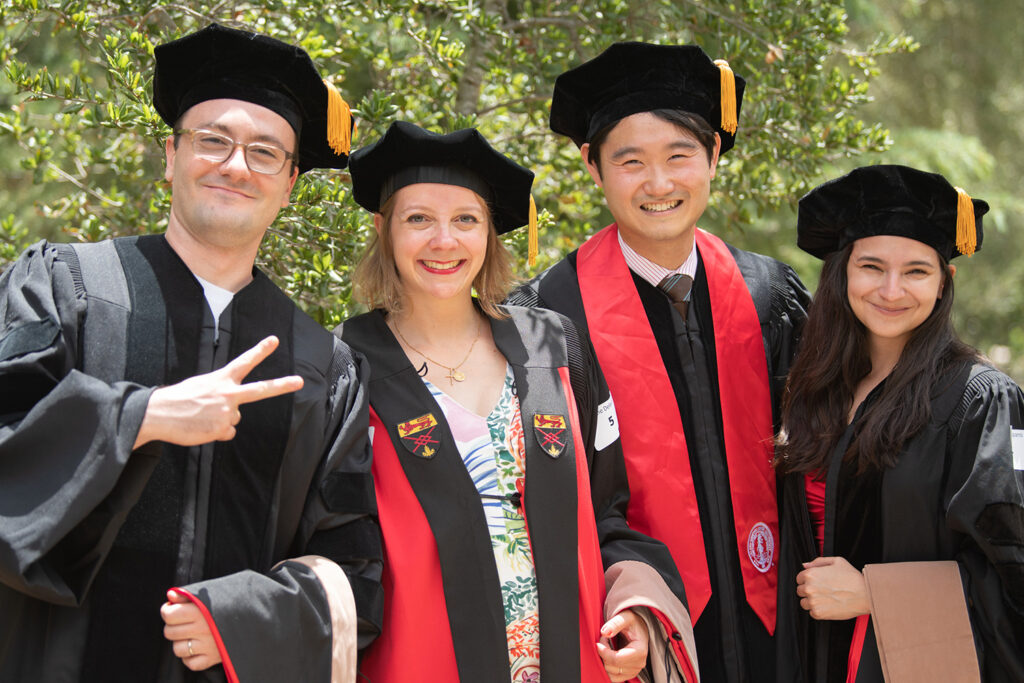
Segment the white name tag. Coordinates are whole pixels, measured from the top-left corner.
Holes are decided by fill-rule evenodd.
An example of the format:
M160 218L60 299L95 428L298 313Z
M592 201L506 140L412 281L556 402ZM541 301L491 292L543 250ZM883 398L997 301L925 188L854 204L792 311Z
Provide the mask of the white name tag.
M1015 470L1024 470L1024 429L1011 429L1011 442L1012 446L1013 462Z
M602 450L619 438L619 431L617 418L613 401L610 395L608 399L598 407L597 425L595 439L595 446L596 450Z

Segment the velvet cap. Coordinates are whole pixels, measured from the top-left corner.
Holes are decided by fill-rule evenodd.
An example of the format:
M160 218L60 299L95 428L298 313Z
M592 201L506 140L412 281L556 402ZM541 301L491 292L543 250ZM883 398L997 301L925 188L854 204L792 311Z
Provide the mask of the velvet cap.
M397 121L392 124L381 138L372 144L357 150L352 154L350 168L355 202L374 213L400 188L417 183L434 183L456 185L473 190L488 203L497 233L501 234L529 223L533 173L495 150L475 128L468 128L443 135L427 131L409 122Z
M155 48L156 64L153 81L153 103L161 118L172 128L188 109L203 101L222 98L242 100L262 106L282 116L295 132L299 143L297 152L299 171L304 172L314 168L342 168L346 167L353 126L348 108L334 87L322 80L310 57L303 49L263 35L212 24L205 28Z
M880 235L892 235L913 239L931 246L947 260L964 253L970 255L982 246L982 217L990 208L985 201L971 198L962 190L953 186L941 175L898 165L876 165L858 168L839 178L826 182L807 193L799 202L797 230L798 247L820 259L861 238Z
M721 137L721 154L733 147L736 132L735 123L738 117L745 85L744 79L734 75L724 62L715 63L700 47L693 45L661 45L637 42L620 42L612 45L596 57L560 75L555 82L549 122L552 131L570 137L579 148L602 129L628 116L657 109L675 109L689 112L704 118Z

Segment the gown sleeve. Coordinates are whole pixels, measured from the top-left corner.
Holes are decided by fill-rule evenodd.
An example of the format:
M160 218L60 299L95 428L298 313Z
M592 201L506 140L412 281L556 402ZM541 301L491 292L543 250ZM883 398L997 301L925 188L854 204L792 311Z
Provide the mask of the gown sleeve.
M106 383L77 370L79 337L85 310L85 296L78 294L68 264L59 259L56 247L40 241L28 249L0 278L0 583L39 600L69 606L81 604L130 508L135 504L157 461L156 453L147 448L131 453L152 390L129 382Z
M607 589L605 604L606 619L628 608L636 611L647 624L651 641L649 658L655 681L696 681L697 662L691 624L685 601L685 589L667 548L659 541L630 528L626 522L629 488L613 401L591 345L568 319L562 317L569 351L570 377L580 416L590 475L591 493Z
M336 355L341 354L342 375L336 380L331 412L332 437L328 439L317 480L311 488L303 514L295 556L278 563L267 573L250 570L185 586L179 590L200 607L216 639L228 680L292 680L349 683L356 680L356 651L370 644L380 631L383 603L381 584L382 548L370 467L372 458L367 436L368 398L364 379L369 371L365 360L337 339Z
M776 267L770 278L771 298L771 311L766 330L764 330L767 357L770 376L769 381L773 412L773 422L777 432L780 418L778 411L790 366L795 355L811 301L811 295L792 268L786 264L776 261Z
M950 497L945 516L951 529L965 536L957 556L981 665L982 679L987 681L1024 680L1024 430L1024 395L1016 384L1002 373L987 369L971 379L950 424Z

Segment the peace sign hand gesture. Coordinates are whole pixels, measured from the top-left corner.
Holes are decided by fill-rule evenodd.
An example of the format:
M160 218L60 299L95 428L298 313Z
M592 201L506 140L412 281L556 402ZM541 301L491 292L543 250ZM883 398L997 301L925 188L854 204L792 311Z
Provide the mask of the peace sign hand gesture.
M301 390L304 381L297 375L242 384L245 377L277 348L279 340L271 335L240 355L224 367L209 373L192 377L176 384L156 389L151 395L144 418L133 448L155 440L186 446L198 445L218 440L225 441L233 439L241 417L239 405Z

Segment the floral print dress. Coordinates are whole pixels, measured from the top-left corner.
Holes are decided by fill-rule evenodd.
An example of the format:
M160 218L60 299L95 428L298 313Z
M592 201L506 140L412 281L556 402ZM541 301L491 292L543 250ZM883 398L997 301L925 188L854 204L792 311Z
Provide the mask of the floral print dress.
M464 463L480 495L487 522L502 592L512 683L540 683L538 600L534 565L522 510L511 498L521 489L525 474L525 447L523 427L513 374L509 366L499 400L486 418L473 413L423 378L425 384L444 413Z

